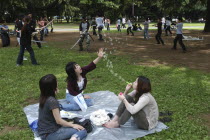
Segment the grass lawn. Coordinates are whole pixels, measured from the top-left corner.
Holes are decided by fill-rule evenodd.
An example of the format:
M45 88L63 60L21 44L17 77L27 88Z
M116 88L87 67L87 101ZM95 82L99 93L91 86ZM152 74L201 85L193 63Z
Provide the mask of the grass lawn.
M163 66L150 67L135 65L131 64L131 60L129 56L117 56L113 54L108 56L109 60L111 60L113 65L113 71L117 73L125 79L131 82L135 80L137 76L142 75L146 76L151 80L152 86L152 94L156 99L159 107L159 111L169 110L175 112L172 116L172 122L166 123L169 129L163 131L155 134L147 136L141 139L150 140L162 140L171 139L187 140L210 139L207 135L209 131L204 125L206 123L201 119L201 115L209 113L210 109L210 74L208 74L182 67L182 68ZM33 140L33 134L28 125L26 117L23 111L23 107L31 104L31 100L38 100L40 92L38 82L41 77L47 74L55 74L58 80L58 87L60 91L57 98L65 98L66 79L65 66L69 61L75 61L82 66L86 65L96 58L96 53L79 52L57 47L57 46L66 44L63 42L51 42L45 47L38 49L38 47L34 46L35 55L41 66L35 66L31 65L30 60L24 61L24 65L20 67L16 67L16 60L19 50L17 47L0 48L0 61L1 65L0 70L0 82L1 88L0 97L0 140L7 140L15 139L20 140ZM85 93L107 90L111 91L117 94L125 89L126 83L118 79L118 77L111 74L106 66L107 61L102 61L97 65L97 69L87 75L88 83ZM13 127L12 130L5 132L6 127ZM29 55L26 51L25 55L29 60Z

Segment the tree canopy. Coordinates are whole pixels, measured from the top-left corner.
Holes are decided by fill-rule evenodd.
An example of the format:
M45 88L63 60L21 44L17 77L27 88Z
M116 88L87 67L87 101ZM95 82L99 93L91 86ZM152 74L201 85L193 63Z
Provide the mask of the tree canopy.
M128 17L138 17L143 19L147 17L152 18L150 19L155 19L162 16L167 16L176 18L181 16L187 19L196 20L199 18L206 18L206 23L209 22L210 4L210 0L35 0L37 1L31 0L1 0L0 7L1 11L0 12L0 20L5 19L10 22L19 16L24 14L31 13L36 16L46 16L50 17L55 16L64 16L68 19L70 17L93 17L97 15L102 15L108 17L112 20L116 20L117 18L125 16ZM210 29L207 30L210 31Z

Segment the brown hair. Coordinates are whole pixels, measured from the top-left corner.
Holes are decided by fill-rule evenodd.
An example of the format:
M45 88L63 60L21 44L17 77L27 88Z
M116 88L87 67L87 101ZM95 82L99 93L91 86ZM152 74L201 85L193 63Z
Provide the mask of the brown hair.
M25 16L24 19L24 25L22 29L21 28L21 32L23 35L26 31L26 25L30 22L31 18L29 16Z
M139 76L138 78L137 91L136 95L135 96L135 102L137 103L140 97L145 93L151 92L151 84L149 79L143 76Z

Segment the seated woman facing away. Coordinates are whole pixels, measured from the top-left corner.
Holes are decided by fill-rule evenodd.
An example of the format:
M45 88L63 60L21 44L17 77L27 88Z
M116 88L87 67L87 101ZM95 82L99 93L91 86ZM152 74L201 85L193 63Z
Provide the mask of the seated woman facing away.
M57 85L57 81L55 76L51 74L50 74L41 78L39 82L40 90L41 91L39 105L38 127L38 133L42 140L62 140L66 139L75 140L81 140L85 137L87 136L87 131L82 126L68 122L62 119L60 115L59 108L59 104L55 96L58 91Z
M105 124L104 126L108 128L115 128L126 123L132 115L135 123L139 129L149 130L156 127L158 123L158 121L159 113L157 104L154 98L151 94L151 87L150 80L147 78L143 76L139 76L133 84L134 85L128 84L126 87L124 94L118 95L119 99L122 101L117 110L116 114L113 119ZM132 87L133 87L133 91L127 95L126 95L131 88Z
M69 62L66 66L66 72L68 76L66 81L67 81L66 99L68 103L62 103L62 109L68 111L76 111L81 109L75 100L75 97L82 93L83 91L86 87L87 81L86 74L96 68L96 65L103 56L104 55L103 48L100 48L98 53L98 57L94 60L88 65L81 68L80 65L75 62ZM83 95L87 106L89 106L93 105L92 101L88 95Z

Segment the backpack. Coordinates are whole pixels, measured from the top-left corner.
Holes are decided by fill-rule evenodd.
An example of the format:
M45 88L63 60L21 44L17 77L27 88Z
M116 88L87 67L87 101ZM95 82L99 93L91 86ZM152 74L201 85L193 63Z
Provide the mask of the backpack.
M93 126L90 120L91 119L80 118L77 117L73 118L73 120L74 124L78 124L82 126L86 129L87 133L89 133L93 130Z

